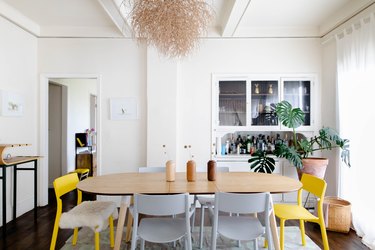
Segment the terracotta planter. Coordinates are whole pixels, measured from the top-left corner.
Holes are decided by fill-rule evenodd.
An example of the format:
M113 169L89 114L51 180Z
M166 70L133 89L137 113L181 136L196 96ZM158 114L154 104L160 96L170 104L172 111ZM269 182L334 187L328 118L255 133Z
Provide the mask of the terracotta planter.
M303 167L302 169L297 169L299 179L301 179L302 174L305 173L316 176L322 179L324 179L324 177L329 160L326 158L305 158L307 159L302 159Z

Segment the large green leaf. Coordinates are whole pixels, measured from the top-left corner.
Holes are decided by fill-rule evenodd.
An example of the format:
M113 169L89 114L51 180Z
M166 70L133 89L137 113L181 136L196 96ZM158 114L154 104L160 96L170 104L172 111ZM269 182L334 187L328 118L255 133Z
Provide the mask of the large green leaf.
M280 158L284 158L286 159L296 167L298 168L302 168L302 158L300 154L294 147L290 147L282 143L277 143L275 149L273 153L274 155Z
M269 157L265 151L257 150L248 161L250 164L250 169L251 169L255 172L268 173L272 173L275 169L275 159L271 157Z
M291 104L290 103L286 101L282 101L276 105L276 113L279 119L282 124L283 125L289 128L297 128L302 125L303 125L305 116L304 112L299 108L293 108Z

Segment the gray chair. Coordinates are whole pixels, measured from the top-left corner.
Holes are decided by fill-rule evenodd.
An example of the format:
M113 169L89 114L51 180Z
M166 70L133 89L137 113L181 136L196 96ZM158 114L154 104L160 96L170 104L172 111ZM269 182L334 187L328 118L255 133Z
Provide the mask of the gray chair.
M205 208L215 205L214 204L215 195L195 195L194 197L194 201L193 203L195 208L197 204L197 200L201 206L201 214L199 242L199 248L203 248L203 236L204 220ZM229 167L217 167L217 172L229 172ZM195 211L192 217L192 229L194 228L195 216ZM206 170L207 169L200 168L196 170L198 171L196 172L205 172Z
M165 167L139 167L138 172L141 173L152 173L161 172L165 172Z
M182 238L185 238L185 249L192 249L191 235L190 230L190 213L191 215L188 192L183 194L169 195L150 195L134 194L134 200L133 213L134 219L132 236L131 249L135 250L138 237L141 241L141 250L143 250L145 245L145 241L157 243L164 243L173 242ZM150 215L154 217L150 217L142 218L138 226L138 220L139 214ZM184 217L166 217L168 215L184 214Z
M258 244L257 240L260 236L265 235L268 242L268 249L272 250L271 241L271 234L269 216L273 208L272 201L272 197L270 193L239 194L219 192L215 194L215 205L214 209L208 208L213 216L213 220L211 249L216 249L216 245L217 233L227 238L240 241L245 240L254 240L254 249L258 249ZM264 223L264 227L260 220L255 214L262 213L263 211ZM230 216L231 213L237 213L241 216ZM246 216L242 216L242 214L247 214Z

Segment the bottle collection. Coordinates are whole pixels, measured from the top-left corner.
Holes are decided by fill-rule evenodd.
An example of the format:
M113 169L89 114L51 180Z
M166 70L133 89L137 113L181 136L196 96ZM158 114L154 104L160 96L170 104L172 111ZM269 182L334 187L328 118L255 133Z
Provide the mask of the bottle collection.
M275 149L276 144L280 143L289 144L292 142L288 137L288 133L284 133L284 138L282 139L279 133L275 135L271 134L265 135L267 134L249 135L251 134L244 135L238 134L236 139L234 134L230 134L222 139L223 143L221 148L221 152L217 152L217 154L225 155L236 154L253 154L255 151L260 150L265 151L271 154Z

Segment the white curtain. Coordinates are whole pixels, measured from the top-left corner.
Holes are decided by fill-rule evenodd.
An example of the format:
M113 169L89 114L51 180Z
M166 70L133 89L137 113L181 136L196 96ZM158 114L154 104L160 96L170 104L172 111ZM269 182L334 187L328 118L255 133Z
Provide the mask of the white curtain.
M348 168L342 163L340 170L340 176L339 195L352 203L352 220L354 228L358 235L362 237L362 242L372 249L375 249L375 131L375 16L373 12L370 16L353 25L342 33L336 36L337 46L337 78L339 109L339 117L340 135L344 138L350 139L351 162L352 167Z

